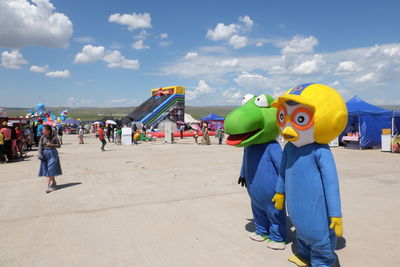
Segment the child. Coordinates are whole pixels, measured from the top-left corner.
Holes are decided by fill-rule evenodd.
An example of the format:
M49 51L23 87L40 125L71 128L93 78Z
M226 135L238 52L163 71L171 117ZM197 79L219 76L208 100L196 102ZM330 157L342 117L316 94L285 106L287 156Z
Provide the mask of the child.
M199 135L198 130L196 130L194 136L193 137L195 141L195 144L198 144L198 139Z
M139 138L140 140L140 132L138 129L134 135L134 144L136 144L137 146L138 142Z
M79 140L79 144L84 144L84 131L82 127L80 127L78 132Z
M101 149L103 151L105 151L105 147L106 143L104 129L103 131L103 126L100 126L98 130L98 137L102 144Z

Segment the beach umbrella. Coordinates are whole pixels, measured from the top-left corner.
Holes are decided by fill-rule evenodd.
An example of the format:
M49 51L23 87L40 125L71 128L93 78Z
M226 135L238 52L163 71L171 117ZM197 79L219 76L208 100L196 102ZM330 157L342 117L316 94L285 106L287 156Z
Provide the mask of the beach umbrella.
M55 126L53 125L57 124L53 121L48 121L43 123L45 125Z
M118 124L114 121L112 120L111 120L106 120L106 123L114 125Z

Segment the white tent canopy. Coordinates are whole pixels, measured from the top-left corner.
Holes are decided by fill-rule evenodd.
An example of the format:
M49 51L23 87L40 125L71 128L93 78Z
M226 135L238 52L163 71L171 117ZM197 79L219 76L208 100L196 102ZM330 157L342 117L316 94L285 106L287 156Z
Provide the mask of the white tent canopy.
M186 113L185 112L184 119L185 123L199 123L199 121L193 118L190 114Z

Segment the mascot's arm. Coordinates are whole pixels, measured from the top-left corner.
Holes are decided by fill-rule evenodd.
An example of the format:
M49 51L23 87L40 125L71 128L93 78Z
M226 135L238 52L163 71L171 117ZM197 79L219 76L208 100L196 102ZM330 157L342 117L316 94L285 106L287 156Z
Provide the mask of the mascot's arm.
M282 155L279 170L278 174L279 174L277 181L276 188L276 192L283 194L285 194L285 178L286 166L286 162L287 154L286 149L284 149Z
M242 187L245 186L247 187L245 181L245 171L247 162L247 158L246 154L247 156L246 150L248 149L244 148L243 158L241 170L239 179L238 180L238 184L242 186Z
M282 152L281 146L277 143L273 143L275 144L272 144L270 149L269 151L269 155L275 170L276 170L277 174L278 175L279 175L279 171L281 166Z
M334 159L332 154L328 146L317 150L317 161L321 174L322 181L324 189L325 195L328 211L328 215L331 219L330 229L334 229L337 236L341 236L343 234L342 215L341 211L340 194L338 178L337 172Z
M284 206L285 195L285 181L286 161L287 153L285 149L284 150L281 157L279 169L277 182L276 187L276 193L271 201L275 203L275 208L279 210L282 210Z

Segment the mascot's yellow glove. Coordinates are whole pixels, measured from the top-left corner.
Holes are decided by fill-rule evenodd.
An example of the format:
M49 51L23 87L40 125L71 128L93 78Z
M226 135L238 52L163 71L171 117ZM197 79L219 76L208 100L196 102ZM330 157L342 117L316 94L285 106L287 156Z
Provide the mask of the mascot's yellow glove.
M343 234L343 229L342 218L340 217L330 217L331 221L330 228L333 229L334 229L336 236L341 237Z
M281 193L276 193L273 198L272 201L273 202L276 204L274 205L277 210L282 210L284 206L285 195Z

